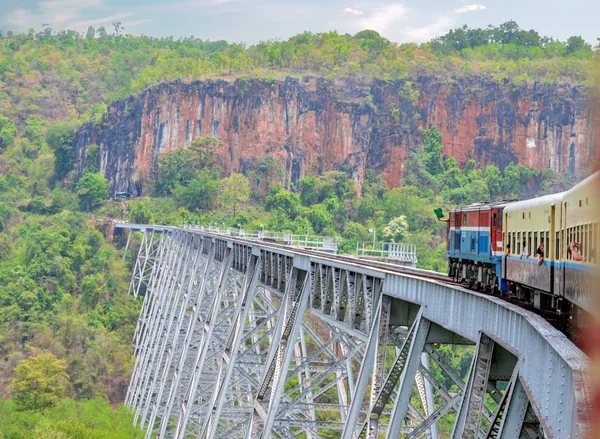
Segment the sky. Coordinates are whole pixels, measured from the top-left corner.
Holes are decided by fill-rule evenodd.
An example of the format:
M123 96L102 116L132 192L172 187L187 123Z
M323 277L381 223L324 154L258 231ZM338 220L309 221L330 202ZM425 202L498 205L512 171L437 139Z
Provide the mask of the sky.
M485 27L489 24L497 25L508 20L514 20L524 29L535 29L541 34L564 40L573 35L579 35L595 45L600 34L598 19L600 15L600 0L414 0L394 1L374 0L364 1L356 0L125 0L0 0L0 30L27 31L30 27L38 31L50 26L54 31L68 29L85 32L89 26L98 27L103 26L112 33L114 22L121 22L128 34L140 35L186 37L193 35L198 38L251 44L272 39L284 40L303 31L320 32L335 30L341 33L355 33L364 29L372 29L394 42L424 42L465 24L471 27Z

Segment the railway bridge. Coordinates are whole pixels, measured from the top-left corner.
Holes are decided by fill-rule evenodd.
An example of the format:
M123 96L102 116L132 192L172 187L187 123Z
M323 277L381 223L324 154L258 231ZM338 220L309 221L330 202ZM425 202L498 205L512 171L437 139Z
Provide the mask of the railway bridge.
M136 360L125 403L135 411L135 424L145 429L147 438L391 438L585 438L591 416L587 372L589 359L564 336L540 317L504 301L450 284L444 276L426 271L199 230L122 223L116 229L141 232L141 240L129 292L144 299L134 338ZM471 354L469 364L456 364L452 351Z

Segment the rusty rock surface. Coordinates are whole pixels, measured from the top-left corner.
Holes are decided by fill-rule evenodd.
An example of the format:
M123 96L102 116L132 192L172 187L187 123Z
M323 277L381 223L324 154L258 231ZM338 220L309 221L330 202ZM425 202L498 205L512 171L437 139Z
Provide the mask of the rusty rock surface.
M458 79L449 82L433 78L422 78L412 82L413 96L408 96L404 81L374 81L367 85L306 77L301 80L288 77L285 81L239 79L234 82L216 81L185 83L167 83L145 90L141 95L110 104L106 121L98 127L89 121L77 133L75 148L77 170L81 174L86 166L88 146L99 145L100 169L109 180L111 191L128 191L135 195L148 193L151 181L158 176L158 156L187 145L197 136L216 136L224 142L217 154L224 172L246 172L254 168L259 157L268 156L276 158L285 170L285 183L295 182L305 176L335 169L349 173L360 186L368 168L382 172L390 187L400 185L406 155L421 143L420 128L435 125L443 132L444 154L454 156L461 164L473 158L480 166L494 164L502 168L512 161L540 169L552 168L556 173L587 174L593 154L593 126L584 89L579 86L544 84L520 86L510 83L501 85L482 78Z

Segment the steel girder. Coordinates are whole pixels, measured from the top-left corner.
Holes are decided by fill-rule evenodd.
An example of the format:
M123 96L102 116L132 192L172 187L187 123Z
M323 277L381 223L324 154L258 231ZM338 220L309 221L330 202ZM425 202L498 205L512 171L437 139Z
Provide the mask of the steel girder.
M376 437L438 438L438 420L456 412L453 437L580 437L585 430L581 415L587 406L581 379L588 359L545 322L531 314L499 300L438 283L369 267L363 263L341 262L333 256L301 253L265 244L172 228L145 229L132 278L131 293L145 295L134 341L137 356L126 401L135 410L135 422L146 429L146 437L257 438L328 437L335 434L345 438ZM466 376L447 362L440 344L474 345L472 365ZM535 364L546 366L536 374Z

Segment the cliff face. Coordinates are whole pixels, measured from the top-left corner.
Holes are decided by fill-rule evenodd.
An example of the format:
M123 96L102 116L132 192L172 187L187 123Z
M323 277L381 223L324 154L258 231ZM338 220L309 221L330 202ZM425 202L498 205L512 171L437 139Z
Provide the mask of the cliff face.
M481 165L495 164L501 167L512 161L540 169L550 168L560 173L586 174L592 156L593 128L581 88L561 85L539 85L517 88L511 84L503 86L480 79L458 80L449 85L426 77L412 83L412 90L402 82L376 81L365 87L350 83L333 84L321 79L307 78L301 81L289 78L285 81L246 80L165 84L146 90L138 97L116 102L110 106L107 119L101 127L88 122L78 132L75 148L77 169L80 173L85 169L89 144L98 144L100 153L100 168L109 180L112 191L129 191L136 195L149 191L149 181L157 177L159 155L187 145L197 136L216 136L224 142L217 154L225 172L251 170L259 157L268 156L276 158L285 169L286 181L296 181L305 175L335 169L349 172L360 185L368 168L381 171L390 185L399 186L406 154L420 143L419 127L435 125L443 132L445 154L455 156L461 164L472 158Z

